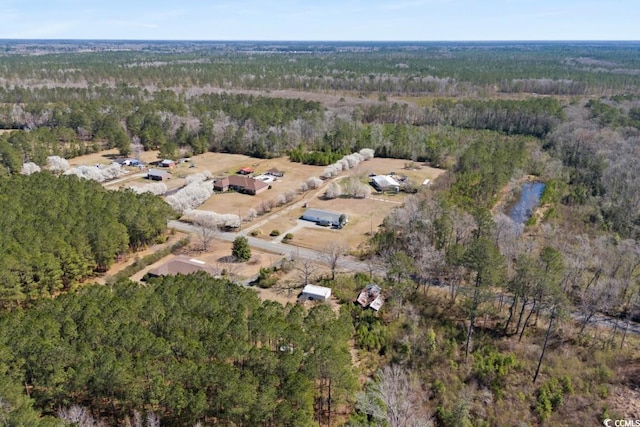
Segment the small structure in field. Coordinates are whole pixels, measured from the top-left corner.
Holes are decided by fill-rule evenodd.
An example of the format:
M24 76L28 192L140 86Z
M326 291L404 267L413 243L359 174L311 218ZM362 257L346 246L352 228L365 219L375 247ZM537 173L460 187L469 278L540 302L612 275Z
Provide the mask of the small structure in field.
M271 168L264 174L269 175L276 177L282 177L284 176L284 172L279 170L276 168Z
M331 294L331 289L326 287L319 286L307 284L303 289L299 297L299 302L310 301L315 301L326 302L330 298Z
M175 161L174 161L170 159L163 159L159 164L160 167L163 167L171 169L175 168L176 164Z
M232 175L232 176L225 177L220 179L215 182L213 187L214 191L226 192L230 189L237 191L241 193L255 195L261 193L269 188L269 184L265 182L257 180L247 176Z
M215 277L221 275L221 270L211 266L200 260L189 258L185 256L178 256L157 267L152 269L147 273L149 277L170 276L174 276L180 274L188 274L203 271Z
M304 220L314 222L322 226L333 226L341 228L348 222L348 215L335 212L311 208L308 208L304 213L301 218Z
M380 309L384 302L380 287L374 284L368 284L360 293L357 298L356 302L365 308L371 308L376 311Z
M396 179L389 175L378 175L371 177L371 183L377 190L382 192L386 191L390 191L399 192L401 185Z
M238 170L238 174L245 175L249 175L254 173L254 168L250 167L244 167Z
M158 181L162 181L170 179L172 175L170 172L161 170L154 169L150 169L148 170L146 178L151 180Z

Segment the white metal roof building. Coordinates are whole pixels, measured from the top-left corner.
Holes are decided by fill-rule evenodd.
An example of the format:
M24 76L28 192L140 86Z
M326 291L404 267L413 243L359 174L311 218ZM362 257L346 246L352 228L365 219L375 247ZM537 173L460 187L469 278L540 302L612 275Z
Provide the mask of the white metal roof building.
M375 188L379 191L393 190L397 191L401 186L399 182L392 177L388 175L376 175L371 178L372 183Z
M303 289L299 299L302 301L312 300L313 301L325 301L329 299L331 295L331 289L326 287L319 286L307 284Z

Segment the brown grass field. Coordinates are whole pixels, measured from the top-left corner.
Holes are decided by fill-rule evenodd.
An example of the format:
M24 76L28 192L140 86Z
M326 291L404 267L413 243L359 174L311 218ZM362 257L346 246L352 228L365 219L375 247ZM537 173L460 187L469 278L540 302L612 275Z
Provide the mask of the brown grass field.
M299 195L289 206L274 208L271 212L243 225L243 229L254 227L263 231L260 237L270 240L274 239L268 234L275 229L284 234L296 225L304 210L301 205L305 202L311 207L349 214L349 223L341 230L332 230L312 224L296 230L291 244L319 250L329 242L337 240L345 243L351 251L357 251L365 244L370 234L376 232L379 226L392 209L402 203L407 194L381 194L374 191L370 199L358 199L340 198L326 201L322 197L327 181L321 188ZM195 167L191 168L189 162L180 164L172 171L173 178L165 182L169 190L182 186L187 175L208 171L217 177L233 174L242 167L252 166L257 175L273 167L285 172L284 176L271 184L272 188L255 196L231 192L215 194L197 209L240 215L244 218L250 208L258 209L262 202L273 199L288 191L297 191L301 183L310 177L320 175L325 167L290 162L286 157L271 159L258 159L243 155L220 153L206 153L191 157ZM417 164L415 169L405 170L406 160L398 159L374 158L359 165L354 169L344 172L334 179L340 180L353 175L360 176L364 182L370 173L387 174L394 172L400 176L405 176L418 185L426 179L434 180L445 171ZM109 163L117 154L117 150L110 150L70 159L70 165ZM144 185L150 181L135 175L145 171L131 167L130 179L119 180L110 186ZM157 160L157 152L145 152L140 159L149 162Z

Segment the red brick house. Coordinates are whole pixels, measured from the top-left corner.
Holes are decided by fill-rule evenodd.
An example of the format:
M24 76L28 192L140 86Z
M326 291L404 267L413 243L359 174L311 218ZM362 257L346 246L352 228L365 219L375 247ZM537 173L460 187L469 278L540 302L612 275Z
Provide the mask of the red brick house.
M267 190L270 184L245 176L232 175L221 179L215 182L213 188L216 191L224 192L230 189L247 194L255 195Z

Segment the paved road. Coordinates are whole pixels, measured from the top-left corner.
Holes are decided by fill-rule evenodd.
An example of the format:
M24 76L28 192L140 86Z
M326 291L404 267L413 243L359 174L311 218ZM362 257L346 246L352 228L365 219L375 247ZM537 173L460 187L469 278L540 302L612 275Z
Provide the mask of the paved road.
M232 232L222 232L217 235L218 240L231 241L241 235L245 236L248 240L251 247L270 252L289 258L306 258L321 263L326 264L324 253L320 251L295 246L278 242L263 240L246 234L247 229L238 233ZM351 256L346 256L341 259L340 265L340 269L356 272L369 272L369 265ZM181 231L189 233L195 233L196 227L188 223L175 220L168 222L168 227Z

